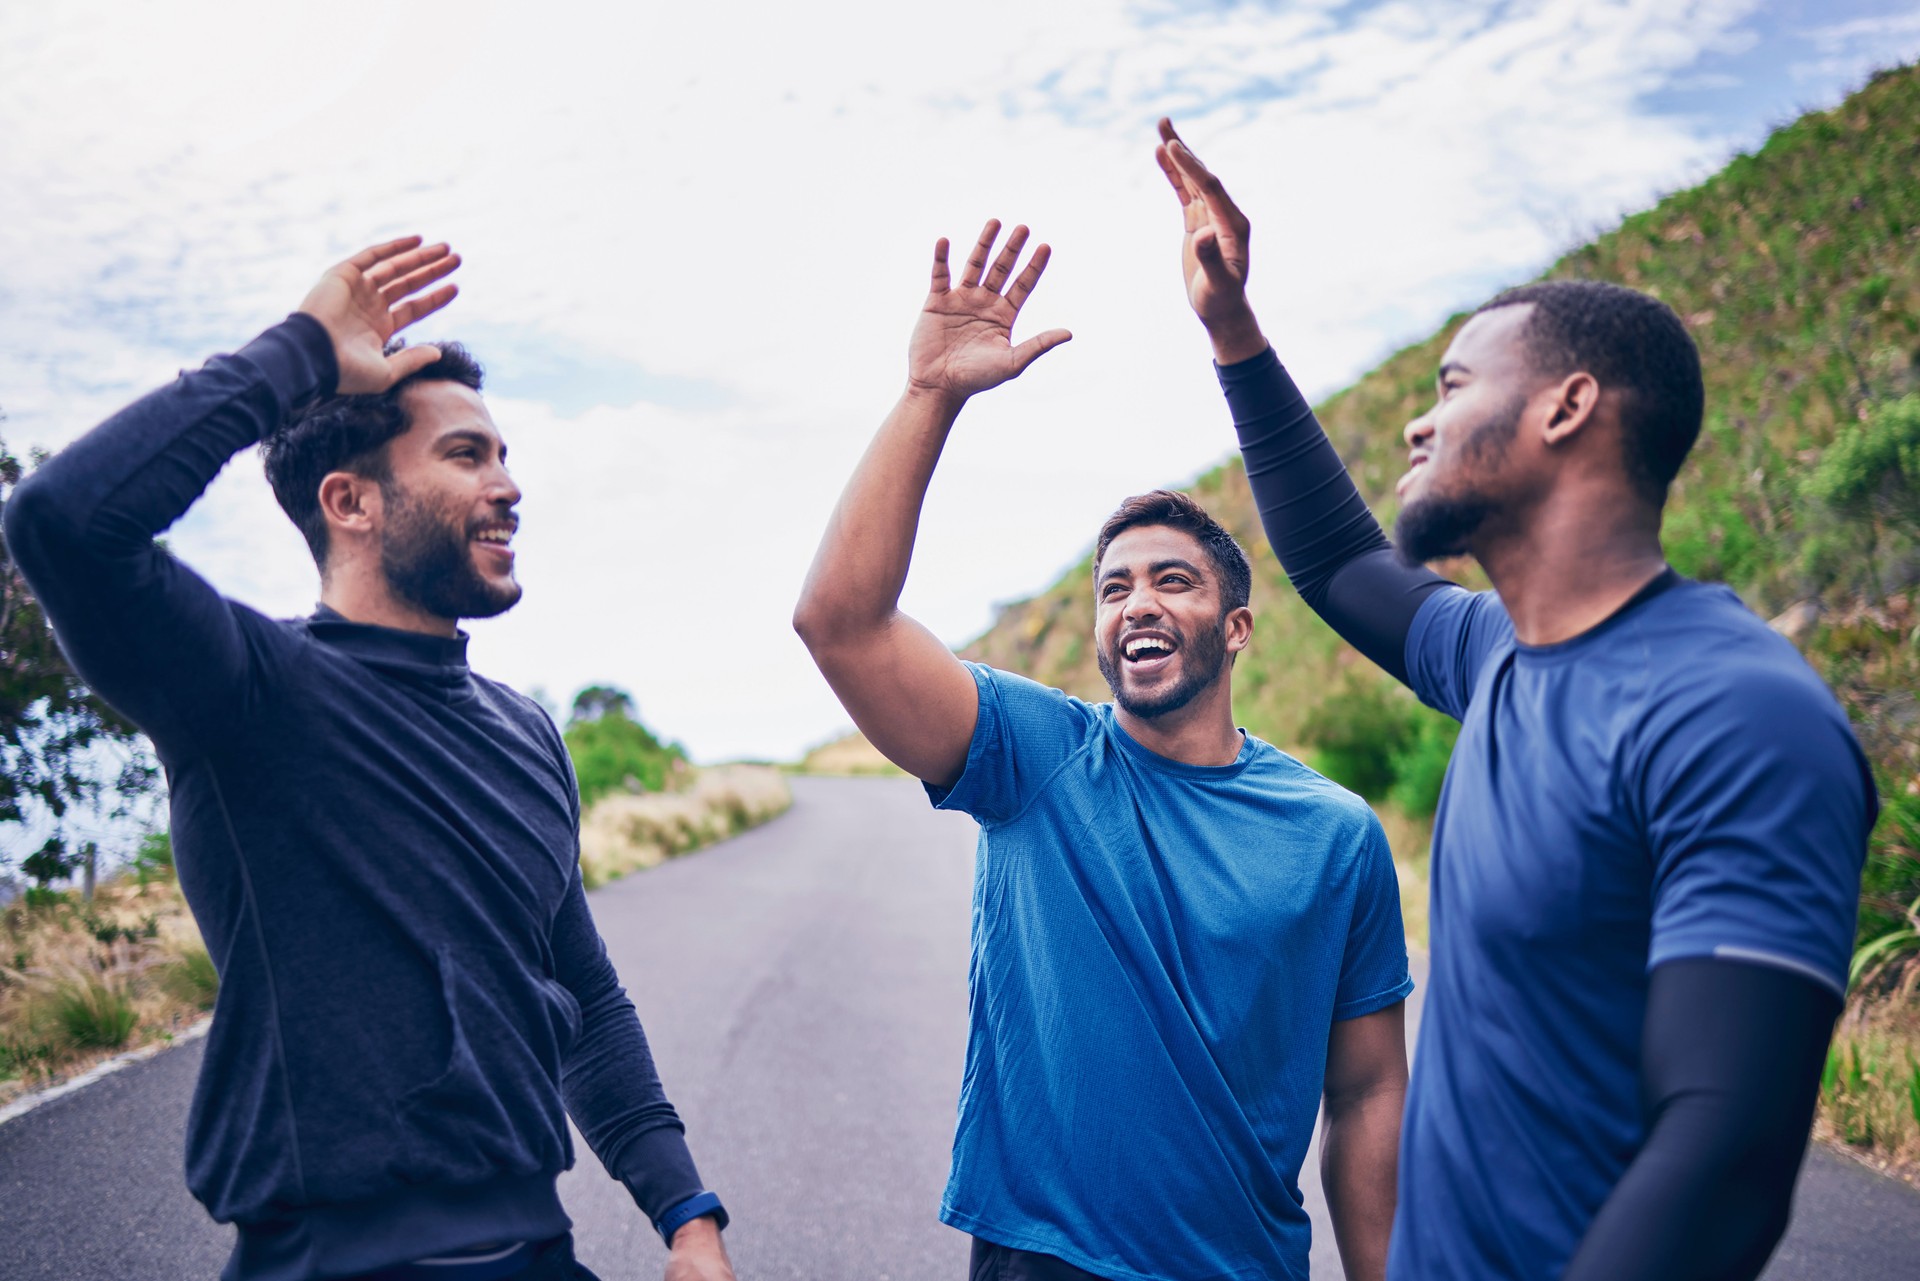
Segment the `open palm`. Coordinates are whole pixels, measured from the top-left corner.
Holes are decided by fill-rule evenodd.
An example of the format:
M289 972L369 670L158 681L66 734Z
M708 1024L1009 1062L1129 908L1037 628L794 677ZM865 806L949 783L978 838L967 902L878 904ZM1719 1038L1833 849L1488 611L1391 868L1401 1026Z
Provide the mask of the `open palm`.
M374 246L326 271L299 308L319 321L333 340L338 376L337 389L340 394L379 393L439 357L438 349L427 345L388 354L385 346L396 333L448 304L458 291L451 283L424 292L458 268L461 259L444 244L422 247L420 237L411 236Z
M1161 140L1155 155L1183 208L1182 267L1190 304L1203 321L1217 321L1245 308L1250 224L1226 192L1219 179L1198 160L1177 135L1169 119L1159 121Z
M1014 346L1010 333L1020 310L1041 276L1050 256L1049 245L1037 245L1025 268L1015 276L1012 271L1028 239L1028 228L1016 225L999 254L987 265L1002 224L990 219L965 264L957 287L949 277L947 239L936 242L930 292L909 344L909 380L914 387L944 395L966 397L1014 378L1038 357L1072 337L1065 329L1052 329Z

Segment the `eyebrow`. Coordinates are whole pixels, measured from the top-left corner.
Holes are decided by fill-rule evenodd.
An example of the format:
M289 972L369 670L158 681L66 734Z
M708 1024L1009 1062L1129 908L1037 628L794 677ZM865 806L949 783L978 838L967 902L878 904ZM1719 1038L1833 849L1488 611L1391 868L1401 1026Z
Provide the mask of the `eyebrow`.
M1447 361L1440 366L1436 375L1436 381L1443 381L1450 373L1465 374L1470 374L1471 370L1463 364L1457 361Z
M1184 559L1174 558L1153 562L1148 568L1148 574L1157 574L1169 569L1181 569L1199 578L1204 578L1204 574L1197 565ZM1101 577L1102 584L1116 578L1131 578L1133 572L1125 567L1118 566L1103 573Z
M504 460L507 450L506 445L491 434L476 428L461 428L444 432L435 442L436 448L443 448L452 443L469 443L488 448L498 443L499 456Z

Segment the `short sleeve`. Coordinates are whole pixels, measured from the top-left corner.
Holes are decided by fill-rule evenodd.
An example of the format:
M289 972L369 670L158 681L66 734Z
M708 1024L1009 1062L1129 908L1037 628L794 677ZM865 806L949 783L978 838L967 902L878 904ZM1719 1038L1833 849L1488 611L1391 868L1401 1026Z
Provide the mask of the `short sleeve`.
M1381 1010L1406 998L1412 991L1396 871L1387 841L1378 821L1369 812L1366 839L1359 858L1354 900L1335 998L1333 1018L1337 1021L1355 1018Z
M935 808L962 811L989 825L1016 817L1060 766L1083 747L1094 724L1093 709L1059 690L977 662L967 664L978 689L979 711L962 774L950 789L924 784Z
M1704 687L1666 698L1659 722L1650 728L1638 791L1654 863L1652 936L1648 969L1675 959L1710 957L1770 964L1803 973L1844 996L1867 840L1878 809L1868 765L1840 708L1812 673L1742 665L1720 668Z
M1514 641L1512 622L1496 592L1474 592L1451 585L1432 592L1416 614L1407 636L1405 658L1408 685L1425 705L1462 720L1487 657Z

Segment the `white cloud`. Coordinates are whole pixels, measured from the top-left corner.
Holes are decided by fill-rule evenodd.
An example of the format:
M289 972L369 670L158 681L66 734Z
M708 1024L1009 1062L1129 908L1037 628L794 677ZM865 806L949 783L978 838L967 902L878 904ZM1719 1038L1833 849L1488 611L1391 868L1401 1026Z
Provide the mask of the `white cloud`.
M1039 587L1082 553L1097 523L1124 494L1196 474L1231 446L1206 354L1179 290L1175 206L1150 158L1152 119L1170 110L1256 220L1254 294L1277 341L1306 384L1325 392L1457 307L1540 268L1574 228L1601 222L1712 165L1734 142L1639 105L1703 56L1751 39L1752 0L1388 4L1354 15L1331 3L1214 7L988 2L938 13L899 3L697 5L471 4L454 11L333 2L267 6L224 0L149 7L96 0L0 11L0 397L11 438L57 445L142 388L273 321L333 259L387 233L416 229L452 240L467 257L463 298L426 336L473 331L636 371L604 385L716 387L711 403L565 405L495 397L526 492L522 608L473 630L484 669L563 698L589 679L629 685L651 721L704 756L791 753L844 721L785 624L802 573L838 489L901 381L904 347L935 235L965 241L989 214L1028 221L1058 252L1022 326L1070 325L1077 339L963 417L931 496L906 604L943 636L960 641L987 623L991 602ZM178 531L174 544L226 588L269 610L302 611L315 590L300 546L243 460Z

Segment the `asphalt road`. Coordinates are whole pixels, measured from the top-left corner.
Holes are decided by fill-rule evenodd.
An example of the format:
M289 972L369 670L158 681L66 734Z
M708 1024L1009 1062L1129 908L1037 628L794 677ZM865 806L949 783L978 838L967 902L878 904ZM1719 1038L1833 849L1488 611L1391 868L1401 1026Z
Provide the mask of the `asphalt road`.
M737 1221L728 1239L742 1281L962 1281L968 1243L937 1221L965 1037L965 983L972 824L928 809L916 785L890 780L797 779L792 813L730 843L595 892L593 909L642 1015L708 1183L722 1193ZM231 1233L210 1223L181 1186L183 1116L203 1046L198 1041L117 1074L0 1127L0 1281L170 1281L217 1276ZM1767 1274L1768 1281L1908 1281L1920 1274L1920 1193L1818 1150L1803 1171L1794 1224ZM580 1144L582 1163L562 1180L583 1260L607 1281L658 1281L665 1251L628 1198ZM1302 1177L1316 1218L1315 1280L1341 1277L1310 1159Z

